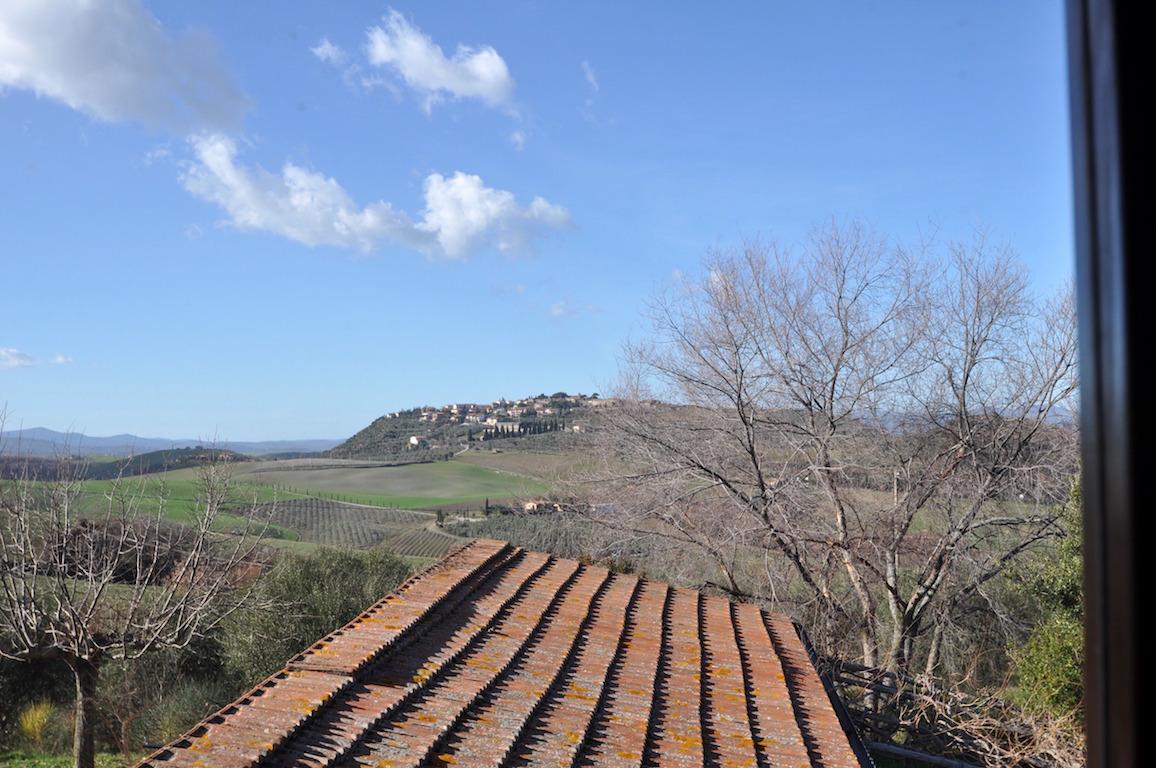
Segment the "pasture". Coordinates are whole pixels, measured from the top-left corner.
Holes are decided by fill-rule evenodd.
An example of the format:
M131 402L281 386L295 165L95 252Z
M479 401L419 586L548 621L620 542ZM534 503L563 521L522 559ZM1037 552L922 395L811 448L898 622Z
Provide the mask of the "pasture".
M581 473L591 462L589 455L575 452L505 451L496 452L484 450L470 450L456 457L457 461L498 471L512 473L533 478L548 483L569 479Z
M198 471L196 467L124 478L117 480L87 480L80 483L80 514L96 517L112 506L130 505L135 514L146 515L159 514L163 519L176 523L190 523L194 521L198 503ZM225 508L231 510L218 513L215 529L226 532L243 529L247 522L245 517L237 512L243 508L273 501L277 499L300 498L304 496L256 484L239 482L233 484ZM272 537L293 540L299 538L294 530L273 524L269 532Z
M267 462L237 467L234 477L241 485L258 484L270 488L290 489L299 495L312 494L339 496L342 501L407 509L429 510L472 503L482 504L487 499L494 501L545 494L548 489L546 484L535 478L459 461L398 465L385 465L353 461L341 462L330 460L322 463L304 462Z

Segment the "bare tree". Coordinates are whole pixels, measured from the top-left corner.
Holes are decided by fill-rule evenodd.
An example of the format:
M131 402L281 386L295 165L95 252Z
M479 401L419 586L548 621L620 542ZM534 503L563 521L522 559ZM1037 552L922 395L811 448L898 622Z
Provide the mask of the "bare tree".
M952 246L945 260L888 246L855 226L833 225L816 233L800 254L762 243L709 259L703 280L684 283L654 305L652 337L627 347L619 407L608 410L606 466L584 490L594 498L586 513L617 530L674 540L709 557L722 576L722 589L791 601L818 637L833 646L852 635L865 664L906 671L914 661L917 640L926 639L924 666L936 669L946 629L957 611L987 597L989 583L1036 542L1059 533L1054 508L1075 469L1074 429L1060 424L1076 387L1074 314L1070 290L1045 303L1034 299L1010 252L992 249L981 237L969 246Z
M80 473L63 461L58 476L41 480L27 474L0 481L0 656L20 661L61 660L73 671L76 687L74 754L77 768L91 768L94 763L95 702L101 665L110 658L131 662L158 648L183 648L245 604L258 569L255 558L264 528L249 522L226 534L217 529L229 495L229 474L224 464L214 463L202 468L195 511L185 525L165 521L165 499L152 484L124 479L113 483L111 491L98 498L86 493Z

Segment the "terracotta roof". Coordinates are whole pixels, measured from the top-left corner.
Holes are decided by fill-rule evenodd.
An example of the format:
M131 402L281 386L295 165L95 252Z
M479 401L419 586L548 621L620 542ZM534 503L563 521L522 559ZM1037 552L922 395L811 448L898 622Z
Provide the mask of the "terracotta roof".
M285 668L141 764L147 766L498 766L826 766L842 768L861 765L797 631L787 618L762 612L758 608L490 540L478 540L452 554L288 662Z

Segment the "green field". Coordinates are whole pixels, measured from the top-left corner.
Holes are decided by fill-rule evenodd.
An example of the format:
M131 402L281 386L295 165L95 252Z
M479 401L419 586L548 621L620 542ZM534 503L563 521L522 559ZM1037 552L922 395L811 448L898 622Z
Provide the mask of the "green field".
M454 460L495 470L531 477L547 483L574 478L589 468L592 462L589 455L572 451L564 452L525 451L506 451L472 450L460 455Z
M290 488L298 491L337 495L349 501L410 509L434 509L474 502L495 501L545 494L549 488L544 482L528 477L455 460L455 461L390 466L350 462L343 464L335 462L313 465L290 462L271 462L239 467L235 479L242 484L253 483Z
M513 470L531 470L541 467L499 460L500 467L457 461L400 465L334 460L293 460L233 464L229 498L214 527L221 532L239 532L248 524L247 509L270 513L266 544L280 548L303 551L321 545L355 548L383 545L423 563L442 554L461 540L433 528L434 515L420 510L479 508L487 501L509 503L512 499L540 496L548 492L548 483ZM84 480L80 502L82 514L98 517L112 504L129 503L140 516L156 514L173 523L194 522L198 506L198 468L188 468L113 480Z
M113 504L132 503L138 514L146 515L160 513L164 519L178 523L189 523L195 520L198 491L198 469L182 469L172 471L115 480L89 480L82 483L81 511L85 514L98 516L108 508L110 495L114 499ZM230 490L230 498L226 507L237 508L273 501L278 499L301 498L301 495L254 483L234 482ZM239 530L246 525L246 519L241 515L222 512L217 515L216 529L223 531ZM270 535L291 540L298 538L296 532L288 528L272 525Z

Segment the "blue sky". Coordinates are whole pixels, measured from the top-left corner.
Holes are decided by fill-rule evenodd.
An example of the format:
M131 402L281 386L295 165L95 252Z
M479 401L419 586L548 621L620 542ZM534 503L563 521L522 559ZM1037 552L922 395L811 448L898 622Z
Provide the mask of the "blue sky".
M169 3L0 0L0 399L13 426L235 440L347 436L385 411L417 404L604 389L613 381L621 342L642 332L645 303L679 271L694 274L705 252L757 237L795 244L825 220L857 218L898 243L933 231L941 241L970 239L978 227L1018 251L1040 293L1069 281L1073 262L1063 5L1049 2L925 4L781 3Z

